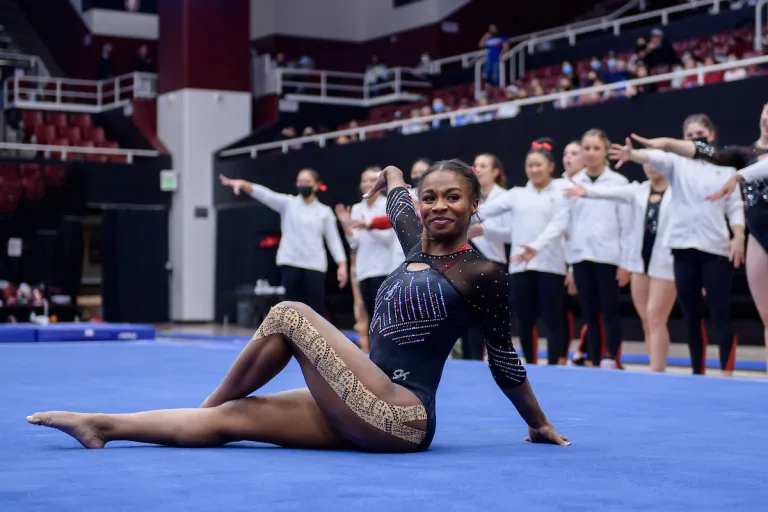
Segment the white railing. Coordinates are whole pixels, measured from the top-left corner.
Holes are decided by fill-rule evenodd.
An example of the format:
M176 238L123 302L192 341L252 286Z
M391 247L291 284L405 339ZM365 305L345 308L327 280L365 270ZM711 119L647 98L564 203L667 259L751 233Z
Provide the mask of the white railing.
M5 66L20 67L19 64L21 64L29 67L33 76L50 77L50 73L42 59L35 55L20 54L20 53L5 51L0 51L0 64Z
M427 124L437 121L449 120L453 126L458 117L494 113L502 106L515 106L519 107L556 102L564 105L577 97L592 93L602 93L696 76L699 85L704 85L705 74L745 67L768 64L768 55L708 66L702 66L692 70L683 70L610 84L586 88L573 91L562 92L485 106L458 110L424 117L389 122L309 136L225 150L220 153L220 157L231 157L241 155L249 155L254 158L261 152L280 148L284 154L288 152L291 146L309 143L316 143L321 147L325 147L327 141L343 136L358 136L360 140L365 140L366 133L373 132L395 130L414 123Z
M484 58L486 54L486 50L483 49L452 56L434 60L430 62L430 72L434 74L440 73L443 66L459 62L463 68L467 68L476 63L477 60ZM533 39L542 38L554 34L559 34L563 32L585 26L596 24L596 19L591 19L585 20L561 26L521 35L515 36L508 39L508 44L514 44ZM624 5L610 14L597 19L601 23L606 23L611 21L636 8L645 11L645 0L631 0Z
M605 32L611 30L614 36L620 35L623 27L643 21L658 19L661 25L668 26L670 14L699 9L705 7L712 7L711 14L717 14L720 10L720 4L725 0L698 0L667 8L610 20L605 19L578 27L569 29L543 36L532 37L516 45L501 57L499 71L500 87L504 87L508 82L512 83L524 76L525 70L525 54L533 54L540 43L567 40L572 47L576 44L577 36L599 32ZM482 88L482 69L487 59L484 57L475 63L475 74L476 92L478 95Z
M4 85L4 104L8 107L76 112L98 113L128 104L134 99L145 98L154 98L156 94L156 75L151 73L141 73L135 72L103 80L85 80L22 76L9 78Z
M431 83L424 79L428 72L417 69L401 68L387 68L387 78L370 84L365 73L357 73L280 68L274 69L276 82L275 87L277 94L289 100L323 103L368 106L402 100L417 100L421 95L411 93L411 89L423 89L431 87Z
M25 152L32 151L41 151L47 154L50 159L50 153L58 153L62 156L54 160L67 161L68 155L76 154L81 155L120 156L125 156L128 163L133 163L134 157L157 157L161 154L155 150L129 149L121 148L97 148L72 146L37 144L11 143L0 142L0 150L17 151Z
M764 7L767 13L768 11L768 0L759 0L755 7L755 26L754 51L762 51L764 46L764 38L768 38L768 31L764 37L763 30L764 20L763 13Z

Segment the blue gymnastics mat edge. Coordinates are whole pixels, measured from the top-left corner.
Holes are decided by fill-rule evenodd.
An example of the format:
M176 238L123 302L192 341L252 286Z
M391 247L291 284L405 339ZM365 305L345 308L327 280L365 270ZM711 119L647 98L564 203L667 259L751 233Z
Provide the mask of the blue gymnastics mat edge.
M157 338L187 340L216 341L249 341L251 337L231 335L170 333L158 332ZM767 366L765 361L754 361L742 360L735 362L735 369L746 371L766 371ZM650 364L649 356L642 354L623 354L621 358L622 363L646 365ZM679 367L691 367L690 357L668 357L667 362L668 366ZM706 368L719 369L720 367L719 360L709 358L706 362ZM344 331L344 334L355 343L359 345L359 335L353 331ZM538 353L539 358L546 358L547 353L543 350ZM570 353L569 358L574 354Z
M156 335L156 328L150 325L115 323L93 323L82 322L78 323L62 323L50 324L45 326L32 323L14 324L7 324L0 326L0 342L59 342L82 341L139 341L154 340Z

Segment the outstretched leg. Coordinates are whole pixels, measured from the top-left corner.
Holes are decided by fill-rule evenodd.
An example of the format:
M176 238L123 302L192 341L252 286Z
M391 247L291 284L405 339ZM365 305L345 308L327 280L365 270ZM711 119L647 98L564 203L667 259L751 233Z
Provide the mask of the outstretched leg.
M330 426L307 388L282 392L262 397L252 397L231 401L216 407L193 409L156 410L131 414L86 414L66 412L37 413L27 419L30 423L55 428L73 437L87 448L102 448L108 442L121 440L181 447L213 447L236 441L254 441L274 444L287 447L325 449L341 449L349 447Z
M238 440L260 441L283 445L325 448L346 445L368 451L405 452L422 450L426 440L427 413L420 401L412 392L394 383L349 340L333 326L305 305L296 303L282 303L273 309L258 330L247 354L245 349L229 373L249 372L247 360L265 369L261 376L254 369L250 385L266 382L285 365L286 360L275 357L273 361L263 355L271 351L283 356L279 348L280 342L295 356L301 367L315 406L323 413L313 418L299 418L284 413L283 409L276 408L265 411L263 407L249 406L271 398L232 400L220 405L196 409L157 411L127 415L73 415L69 413L40 413L29 418L30 422L57 428L72 435L87 447L100 447L109 441L117 439L175 446L213 446ZM322 437L321 442L311 435L318 431L335 433L336 437ZM298 422L305 428L316 427L297 433L291 426Z

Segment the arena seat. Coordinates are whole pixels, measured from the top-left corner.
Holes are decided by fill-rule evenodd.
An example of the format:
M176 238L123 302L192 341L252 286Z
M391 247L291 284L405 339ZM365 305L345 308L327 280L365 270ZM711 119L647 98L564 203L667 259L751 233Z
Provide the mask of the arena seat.
M119 148L119 143L107 139L104 128L94 124L91 114L77 113L47 112L24 110L21 113L25 142L30 142L33 134L37 144L44 144L83 147ZM94 162L125 162L128 160L123 156L110 158L103 155L85 155L73 153L67 153L67 160L86 160ZM52 152L50 157L54 159L62 159L62 152Z

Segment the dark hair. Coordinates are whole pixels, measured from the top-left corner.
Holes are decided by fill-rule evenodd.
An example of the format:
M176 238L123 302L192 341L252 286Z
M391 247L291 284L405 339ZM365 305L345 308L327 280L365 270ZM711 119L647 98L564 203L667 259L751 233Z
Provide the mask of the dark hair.
M526 156L533 153L537 153L542 155L552 163L554 164L555 160L553 154L555 150L556 146L555 142L552 138L546 137L542 137L544 138L539 138L532 142L531 147L528 152Z
M299 171L299 173L304 172L306 172L310 174L316 182L320 182L320 176L319 172L314 169L310 168L304 168Z
M716 134L717 130L715 125L709 116L705 114L693 114L688 116L685 120L683 124L683 132L687 128L689 124L696 123L703 125L705 128L714 134Z
M495 183L504 188L506 188L506 179L501 160L495 155L491 153L483 153L476 156L478 157L486 157L490 159L492 168L500 170L495 179Z
M472 200L480 200L481 196L481 188L480 183L472 167L468 164L458 159L451 159L436 162L429 167L424 173L421 178L422 183L433 172L442 170L452 172L461 176L467 183L470 187Z
M413 162L415 163L411 164L414 165L418 163L423 163L427 165L427 166L431 166L432 165L432 161L428 158L420 158Z
M318 191L323 192L327 192L327 187L320 178L319 172L314 169L310 168L304 168L299 171L299 175L302 172L307 172L312 176L318 187Z

